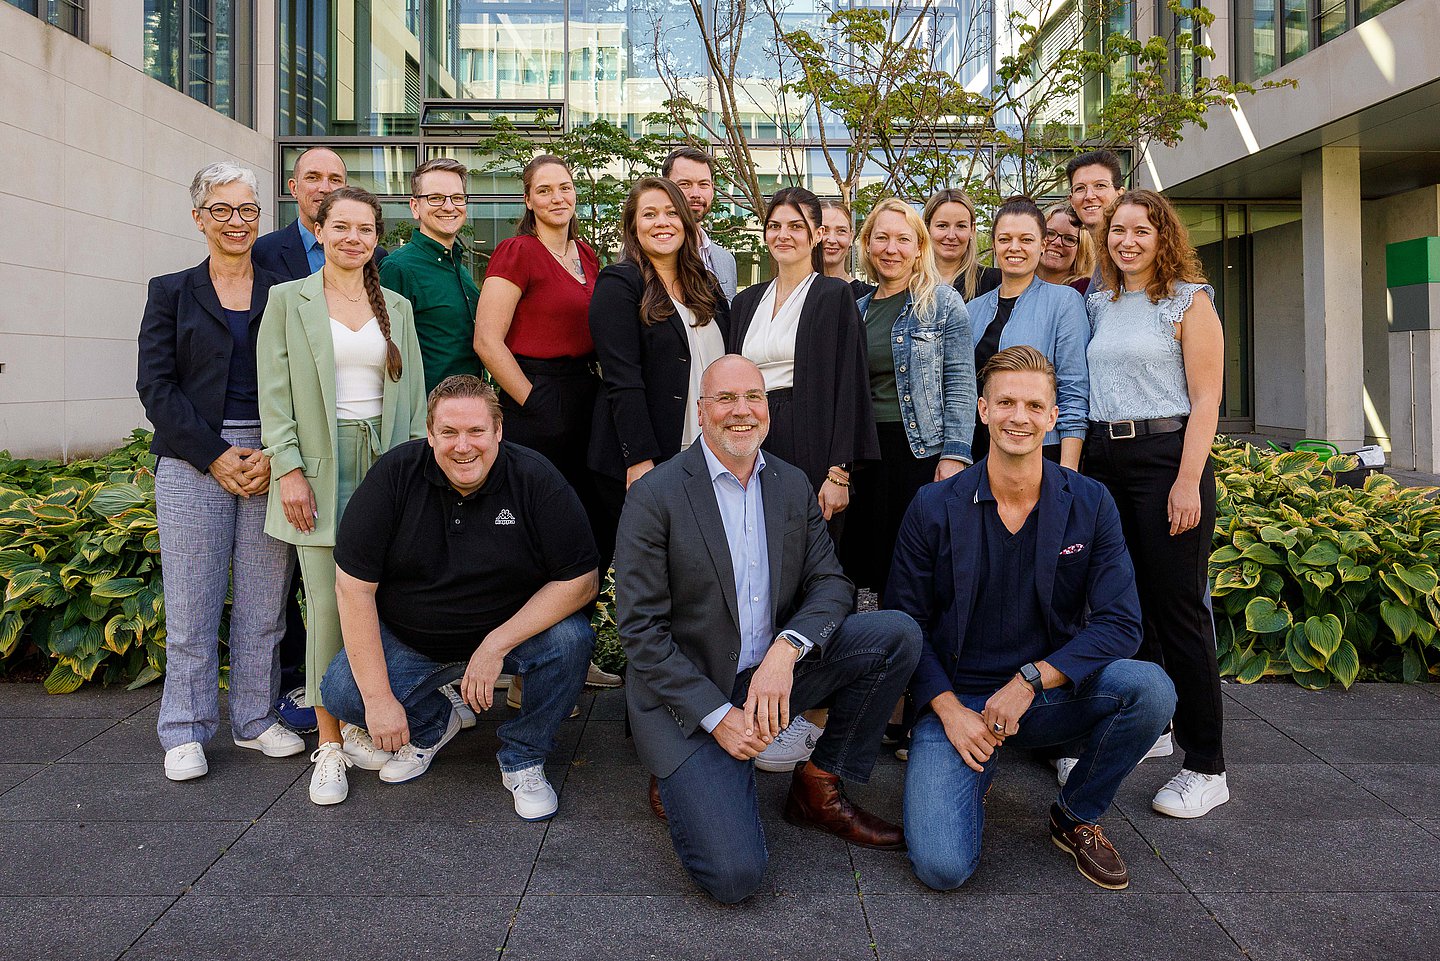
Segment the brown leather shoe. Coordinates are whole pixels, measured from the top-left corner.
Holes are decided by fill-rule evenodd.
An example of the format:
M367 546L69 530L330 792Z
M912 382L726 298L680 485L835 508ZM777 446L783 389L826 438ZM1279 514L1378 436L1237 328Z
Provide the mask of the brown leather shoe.
M883 850L904 850L905 842L902 829L856 806L846 797L838 776L823 771L808 762L795 767L783 814L785 820L794 825L814 828L835 835L852 844Z
M1104 835L1099 825L1080 824L1069 830L1062 830L1052 816L1050 824L1051 837L1056 846L1070 853L1074 857L1079 873L1100 887L1112 890L1121 890L1129 885L1128 871L1122 859L1110 841Z
M663 822L668 823L668 819L660 794L658 784L658 779L653 775L650 776L648 793L650 806L653 813Z

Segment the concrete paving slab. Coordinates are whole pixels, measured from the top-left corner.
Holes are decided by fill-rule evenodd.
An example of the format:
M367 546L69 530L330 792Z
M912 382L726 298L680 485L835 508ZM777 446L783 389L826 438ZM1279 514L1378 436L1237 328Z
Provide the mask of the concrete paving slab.
M585 724L578 746L572 759L608 764L638 764L639 760L631 739L625 736L623 721L606 721L590 720Z
M128 763L149 765L162 772L164 753L159 741L154 717L140 712L126 719L111 723L97 736L58 759L66 763ZM286 765L304 763L304 755L298 754L286 759L268 759L259 752L235 747L226 714L222 711L220 726L215 735L204 747L211 773L228 765L246 767L253 761ZM307 737L307 751L313 748L314 735Z
M858 897L851 896L792 895L754 898L734 907L719 905L704 896L588 896L526 895L503 956L508 961L552 961L564 958L623 958L627 961L772 961L873 961L875 956Z
M245 770L214 770L202 778L176 783L165 778L160 763L149 767L135 764L52 764L0 799L0 820L209 822L218 820L239 821L258 819L303 773L294 764L254 764Z
M0 719L0 742L7 746L7 761L14 763L46 763L59 759L100 735L117 723L113 718L53 718L43 719L21 718Z
M1347 691L1336 687L1320 691L1310 691L1288 682L1229 686L1226 691L1232 699L1274 721L1286 719L1337 720L1405 720L1419 718L1440 718L1440 699L1429 693L1432 688L1440 689L1440 684L1410 684L1372 683L1357 684Z
M334 822L297 824L265 820L253 826L197 884L198 894L252 896L258 891L297 895L379 895L419 897L443 892L449 894L518 895L524 890L546 826L521 822L511 824L473 823L460 820L415 822L404 826L382 824L369 831L347 818L342 804L334 809Z
M1049 837L1047 820L1025 824L986 821L980 866L962 889L980 894L1071 894L1103 891L1079 874L1072 856L1056 847ZM1107 818L1101 825L1129 867L1132 885L1122 894L1166 893L1185 890L1176 876L1122 817ZM852 856L867 903L872 894L935 895L915 877L907 854L852 848Z
M259 961L328 955L349 961L393 961L399 959L499 958L518 899L483 895L413 897L304 897L206 896L187 893L124 956L124 961Z
M1242 895L1199 895L1199 899L1254 961L1371 961L1380 957L1390 961L1431 961L1440 955L1440 926L1434 921L1440 914L1440 894L1393 892L1379 894L1347 892L1342 894L1253 893Z
M158 701L162 690L159 685L150 685L135 691L128 691L119 686L107 688L87 685L67 695L50 695L39 683L13 683L0 681L0 718L109 718L117 720L126 717Z
M162 895L176 896L199 877L249 826L249 822L217 821L202 823L118 822L0 821L0 850L6 853L0 861L0 891L22 891L35 896L93 896L97 892L125 896Z
M1232 820L1204 818L1182 821L1155 814L1134 819L1134 827L1149 841L1190 890L1198 893L1291 892L1440 891L1440 842L1409 820Z
M700 893L675 856L667 826L653 818L648 821L552 822L526 894L688 895ZM846 894L857 890L847 845L836 837L778 822L764 824L771 867L763 891L767 893Z
M1382 722L1359 720L1300 720L1276 719L1275 726L1327 762L1334 764L1397 763L1406 762L1440 764L1440 719L1424 719Z
M102 896L49 897L50 896L0 897L0 952L10 958L24 957L28 961L111 961L121 955L174 900L173 896L126 897Z
M1297 740L1264 719L1231 719L1227 716L1224 726L1224 748L1227 765L1234 763L1312 763L1320 759ZM1169 758L1177 772L1183 759L1177 745L1177 752ZM1156 759L1146 764L1159 762L1156 766L1163 766L1167 759Z
M1108 892L1092 886L1093 894L1005 895L963 890L936 898L895 895L866 896L865 906L881 961L908 961L912 959L1001 958L1012 961L1132 961L1141 958L1162 958L1166 961L1225 961L1244 958L1240 950L1191 895Z
M13 764L12 763L0 764L0 796L2 796L38 772L44 769L47 765L38 763Z
M1328 765L1319 762L1308 764L1231 764L1227 772L1227 783L1231 792L1231 801L1212 810L1206 819L1243 820L1263 818L1313 820L1321 810L1327 818L1362 819L1400 818L1404 814L1390 806L1350 778ZM1129 776L1117 796L1116 805L1130 819L1152 816L1151 802L1155 794L1178 769L1178 765L1170 764L1163 769L1148 761Z
M639 764L620 765L578 760L569 765L560 799L561 805L557 820L605 821L620 820L658 821L651 810L648 801L649 773Z
M1385 764L1337 765L1337 770L1354 781L1361 788L1375 795L1401 814L1412 817L1427 817L1437 813L1437 803L1440 799L1440 768L1433 764L1397 763Z
M593 694L593 700L588 719L592 721L624 721L626 716L626 703L624 689L623 688L596 690Z

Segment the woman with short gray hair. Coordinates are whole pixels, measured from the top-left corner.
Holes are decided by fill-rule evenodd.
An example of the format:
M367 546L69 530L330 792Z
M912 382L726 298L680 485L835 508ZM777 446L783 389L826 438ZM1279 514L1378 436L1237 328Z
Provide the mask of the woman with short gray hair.
M156 507L166 612L166 674L157 729L165 755L165 775L176 782L200 777L209 771L204 747L219 727L219 629L227 593L234 584L229 628L229 709L234 744L277 758L300 753L305 743L280 723L273 710L279 684L277 646L284 629L284 602L292 562L290 548L264 534L270 465L261 448L255 344L270 288L285 279L255 267L250 260L261 211L254 172L225 160L201 169L191 182L192 217L208 246L208 257L193 268L152 279L140 329L137 390L154 431Z

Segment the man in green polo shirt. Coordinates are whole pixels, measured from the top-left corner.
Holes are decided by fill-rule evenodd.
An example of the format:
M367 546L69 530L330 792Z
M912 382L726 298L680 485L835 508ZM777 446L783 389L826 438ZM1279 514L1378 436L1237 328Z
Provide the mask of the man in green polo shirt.
M466 165L452 158L442 157L425 161L412 173L410 209L420 227L407 244L390 254L380 265L380 284L403 295L411 302L423 361L427 393L449 375L481 373L480 361L473 348L474 321L480 291L464 262L464 247L457 238L466 221Z

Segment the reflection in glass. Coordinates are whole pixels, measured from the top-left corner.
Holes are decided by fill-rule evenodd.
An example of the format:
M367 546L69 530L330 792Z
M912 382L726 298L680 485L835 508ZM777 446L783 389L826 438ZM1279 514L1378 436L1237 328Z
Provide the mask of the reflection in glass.
M409 176L417 164L417 149L413 146L331 146L346 165L348 183L381 195L409 196ZM283 148L281 159L283 178L288 178L297 159L310 145L288 145Z
M1283 0L1284 30L1284 59L1286 63L1307 52L1310 48L1308 0Z
M425 94L431 98L545 100L564 100L565 0L425 0L429 8L427 52L431 55Z
M1349 0L1316 0L1317 11L1315 15L1316 29L1319 44L1323 44L1338 37L1350 28L1349 17Z
M1401 0L1357 0L1357 12L1356 19L1357 23L1362 23L1374 17L1396 5Z

